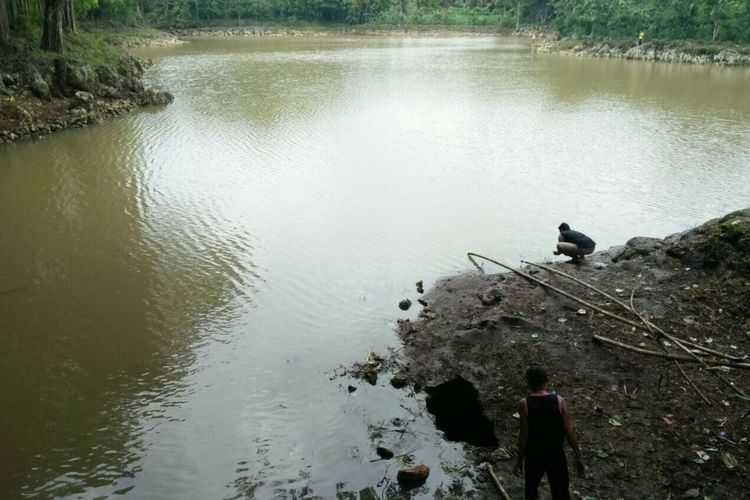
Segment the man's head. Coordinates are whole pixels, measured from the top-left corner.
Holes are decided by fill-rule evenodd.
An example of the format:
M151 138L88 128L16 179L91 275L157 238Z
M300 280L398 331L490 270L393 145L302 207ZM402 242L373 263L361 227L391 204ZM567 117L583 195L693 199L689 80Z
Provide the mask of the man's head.
M541 366L535 365L528 368L526 372L525 377L529 387L533 391L537 391L542 389L546 386L548 379L548 375L546 369Z
M565 231L570 230L570 226L567 223L563 222L558 227L559 231Z

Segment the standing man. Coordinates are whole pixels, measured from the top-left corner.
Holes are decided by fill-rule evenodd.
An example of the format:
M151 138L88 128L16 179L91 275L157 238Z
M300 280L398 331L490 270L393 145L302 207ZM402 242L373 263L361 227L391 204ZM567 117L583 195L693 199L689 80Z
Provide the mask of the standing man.
M562 254L571 257L574 261L581 257L590 254L594 251L596 243L589 236L577 231L571 230L569 225L563 222L558 226L559 232L557 250L552 254L557 255Z
M526 372L526 378L531 394L519 402L520 427L518 443L518 457L513 472L518 476L525 471L525 500L533 500L538 498L538 489L542 477L547 474L553 500L570 500L569 485L569 476L563 440L567 439L574 453L576 470L580 477L585 477L585 467L582 461L576 434L572 424L565 400L556 394L547 392L548 375L544 367L532 366Z

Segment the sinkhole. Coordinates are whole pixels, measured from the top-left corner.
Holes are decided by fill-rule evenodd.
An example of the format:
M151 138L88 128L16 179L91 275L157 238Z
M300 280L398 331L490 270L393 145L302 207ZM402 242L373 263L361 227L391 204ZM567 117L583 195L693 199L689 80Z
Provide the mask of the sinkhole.
M478 392L471 383L459 376L434 387L427 387L425 390L428 395L426 402L427 409L435 418L435 425L444 433L446 440L464 442L475 446L492 447L497 447L499 443L494 433L492 424L483 413L483 409L478 397Z

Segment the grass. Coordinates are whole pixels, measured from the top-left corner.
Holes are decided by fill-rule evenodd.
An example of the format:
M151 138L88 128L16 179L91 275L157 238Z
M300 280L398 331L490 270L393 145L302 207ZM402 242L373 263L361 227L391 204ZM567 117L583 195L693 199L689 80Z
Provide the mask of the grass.
M66 34L64 38L64 54L46 51L40 48L41 34L41 28L34 27L19 31L15 31L9 43L5 45L0 45L0 72L11 72L18 71L28 64L34 64L40 66L49 66L56 58L63 57L79 61L95 67L101 64L107 64L116 65L121 55L121 50L106 42L105 37L98 33L87 32L82 30L75 34Z

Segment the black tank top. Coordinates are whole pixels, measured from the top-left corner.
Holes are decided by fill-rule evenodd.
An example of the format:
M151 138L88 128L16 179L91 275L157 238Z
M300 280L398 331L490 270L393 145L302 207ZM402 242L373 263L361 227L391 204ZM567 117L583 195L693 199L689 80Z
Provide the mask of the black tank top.
M528 439L526 449L526 455L546 454L563 449L564 437L564 429L562 417L557 394L549 394L545 396L526 396L526 401L528 420Z

